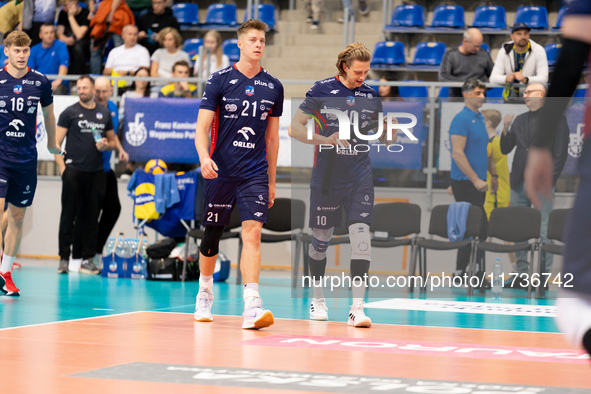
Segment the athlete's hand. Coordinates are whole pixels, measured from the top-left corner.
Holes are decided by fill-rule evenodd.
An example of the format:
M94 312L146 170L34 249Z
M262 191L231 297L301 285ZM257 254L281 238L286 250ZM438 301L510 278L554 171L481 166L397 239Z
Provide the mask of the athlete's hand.
M553 174L554 166L551 152L547 149L531 147L528 152L528 159L524 174L525 189L530 200L536 207L540 208L542 204L540 195L548 200L552 199Z
M217 165L216 164L211 158L206 158L208 159L204 159L201 163L201 170L202 176L206 179L213 179L218 177L218 175L217 171L219 170Z
M58 155L62 154L62 152L61 148L56 144L55 143L52 145L48 143L47 148L48 150L51 154ZM64 154L65 152L65 151L63 152Z
M274 204L275 197L276 193L276 186L277 185L269 183L269 201L268 208L271 208Z
M335 146L339 146L342 148L346 148L349 146L349 142L346 140L342 140L338 138L339 133L337 132L327 137L327 139L326 144L335 145Z
M101 151L101 152L105 151L108 147L108 141L107 139L103 137L102 139L96 142L96 146L97 150Z
M397 131L393 129L393 133L392 138L390 141L387 137L387 129L388 131L387 122L387 118L384 118L384 123L383 132L379 139L380 143L387 145L392 144L397 142ZM397 124L399 123L397 119L398 118L392 118L392 124Z
M481 192L485 192L488 191L488 185L486 181L479 179L478 178L476 182L473 182L474 187L479 191Z

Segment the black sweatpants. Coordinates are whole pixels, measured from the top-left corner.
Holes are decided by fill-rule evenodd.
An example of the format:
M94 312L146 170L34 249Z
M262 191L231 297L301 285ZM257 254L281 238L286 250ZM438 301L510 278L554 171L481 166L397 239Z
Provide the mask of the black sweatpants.
M476 189L471 181L465 180L460 181L451 179L451 184L454 197L457 202L468 202L480 208L482 212L482 218L479 236L480 240L485 240L487 235L487 217L484 208L486 194L485 192L481 192ZM470 248L463 248L458 250L456 264L456 269L465 272L467 266L468 266L470 254Z
M61 259L69 260L71 249L73 259L90 259L95 256L98 231L98 218L102 201L104 197L106 179L104 171L90 172L83 172L67 166L62 176L62 210L60 218L59 237L59 254Z
M96 253L101 254L105 244L109 236L117 221L121 211L121 206L118 194L117 178L113 170L105 173L106 179L106 184L104 196L102 203L102 211L100 215L98 231L98 235L96 249Z

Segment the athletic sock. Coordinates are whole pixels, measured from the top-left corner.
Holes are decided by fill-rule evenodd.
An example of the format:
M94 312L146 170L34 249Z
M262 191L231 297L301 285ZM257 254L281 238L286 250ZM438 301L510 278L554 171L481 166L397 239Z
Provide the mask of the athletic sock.
M213 281L213 275L207 275L209 276L204 275L200 275L199 282L199 290L207 290L211 293L212 293Z
M16 258L16 256L12 256L4 255L0 269L2 273L6 273L11 271L12 270L12 266Z

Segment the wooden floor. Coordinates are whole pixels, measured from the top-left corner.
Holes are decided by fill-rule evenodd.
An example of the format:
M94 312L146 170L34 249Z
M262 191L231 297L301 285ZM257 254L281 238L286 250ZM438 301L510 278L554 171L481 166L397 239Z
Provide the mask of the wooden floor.
M495 314L494 308L486 314L415 310L366 309L376 324L371 329L355 329L345 324L349 300L329 300L331 322L314 322L307 319L309 299L290 298L289 279L264 277L260 291L267 307L274 311L277 320L273 326L259 331L241 330L241 287L228 283L215 283L214 323L197 323L191 317L198 283L127 281L74 275L57 276L54 269L24 268L13 276L23 292L21 298L0 297L0 385L5 393L260 393L369 393L373 392L474 394L513 393L591 393L590 359L583 351L570 348L556 328L552 318L543 315L519 316ZM505 301L537 309L552 308L553 300L525 301L518 297ZM487 302L491 300L474 298L469 301Z

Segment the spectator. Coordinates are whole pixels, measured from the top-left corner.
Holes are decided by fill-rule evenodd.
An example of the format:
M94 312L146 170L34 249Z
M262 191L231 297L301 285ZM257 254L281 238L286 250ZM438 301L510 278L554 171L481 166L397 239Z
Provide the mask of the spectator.
M160 91L159 97L180 98L197 98L197 86L184 81L180 81L169 84L163 87ZM188 63L184 61L178 61L173 65L172 78L186 78L190 77L190 67Z
M222 69L227 68L230 64L229 57L222 52L222 39L220 33L214 30L210 30L205 35L203 39L204 54L208 55L201 60L197 58L195 61L194 70L194 75L197 76L207 78L213 73Z
M529 33L530 29L525 23L517 22L511 30L511 41L504 44L499 51L490 77L490 82L495 84L516 83L526 84L533 83L538 83L547 84L548 80L548 69L547 56L543 47L530 39ZM517 88L515 93L519 93Z
M321 6L322 3L321 0L305 0L306 8L308 11L308 16L307 21L312 23L311 28L316 30L319 26L319 19L321 11L322 11Z
M483 40L482 33L476 28L470 28L464 32L462 44L458 47L450 48L443 56L439 72L439 80L449 82L463 82L470 78L474 78L487 82L493 68L493 62L487 51L480 50ZM449 88L449 97L462 97L461 88Z
M533 205L528 197L524 185L524 172L528 157L528 152L534 132L543 127L541 120L543 116L543 111L539 111L543 105L546 94L546 88L541 83L532 83L527 86L524 95L524 101L530 111L515 117L515 121L510 125L515 115L505 115L504 126L500 141L501 150L503 154L508 154L516 147L510 178L511 192L510 190L510 202L512 206L529 206ZM569 141L569 129L565 116L561 114L557 127L557 132L551 149L554 163L553 184L558 179L566 161ZM518 280L513 281L514 286L525 287L526 278L520 274L528 275L529 264L526 252L516 252L517 261L516 266L519 275ZM547 230L549 215L553 207L552 199L543 199L541 207L541 213L542 217L540 239L544 243L547 239ZM551 272L552 266L552 255L542 251L542 262L545 272Z
M33 46L40 42L40 38L39 36L41 25L46 24L53 24L55 20L56 10L56 0L24 0L22 16L22 30L26 32L32 40L31 46Z
M142 16L140 18L137 24L139 31L138 38L141 45L147 48L150 54L152 54L160 47L158 38L158 34L163 28L170 27L180 30L180 26L176 18L173 14L172 9L166 6L167 2L166 0L152 0L152 9Z
M153 97L154 95L150 93L151 87L151 81L143 81L135 80L131 85L129 89L122 95L119 105L119 117L122 123L124 121L125 107L125 103L126 99L130 98ZM141 67L132 76L141 77L150 77L149 72L147 68Z
M158 40L163 47L156 50L151 57L152 63L150 67L150 75L154 77L169 78L172 76L172 68L175 63L179 61L184 61L190 64L190 58L188 54L181 49L182 39L177 29L167 27L162 29L158 35ZM158 92L164 85L164 83L155 83Z
M400 98L399 91L397 86L380 85L378 89L379 95L382 99L388 100L391 98ZM389 76L384 76L380 77L379 82L391 82L396 80L393 77L388 75Z
M54 27L52 24L43 24L40 29L39 35L42 41L31 48L31 53L28 62L28 66L46 75L67 75L70 60L66 44L56 39ZM51 81L54 94L67 94L69 89L69 82L61 79L56 79Z
M139 20L141 16L148 12L148 11L152 5L152 4L151 0L126 0L126 1L134 16L134 18L137 22Z
M109 53L103 73L105 75L129 75L134 73L139 67L150 67L150 56L148 50L137 43L138 29L135 25L127 25L122 30L123 45L115 48Z
M20 2L17 4L16 0L11 0L1 7L0 8L0 44L3 40L3 37L13 30L16 26L20 24L22 20L23 8L24 2Z
M92 74L101 74L101 69L103 62L103 53L109 40L113 39L114 48L123 45L123 41L122 36L124 27L128 25L135 25L135 20L131 11L125 2L121 0L101 0L89 3L89 18L91 18L90 26L91 30L90 36L92 41L90 65Z
M344 11L345 11L344 18L338 18L338 23L343 23L345 18L347 18L346 10L348 9L350 13L354 13L355 11L353 4L353 0L342 0L342 3ZM358 0L358 10L361 15L368 15L369 13L369 7L366 0Z
M67 135L65 156L54 155L62 178L62 207L59 230L59 250L60 260L58 273L68 273L68 262L70 255L70 246L73 259L81 262L80 272L95 275L101 272L92 261L96 251L98 228L98 220L105 189L105 173L103 169L102 151L116 148L112 120L109 110L97 104L94 100L94 80L86 74L77 80L77 93L80 100L63 111L59 117L57 129L57 142L59 146ZM81 242L73 242L75 229L81 236Z
M493 109L486 109L481 111L484 117L486 130L488 134L489 142L487 148L489 158L492 157L496 170L496 176L494 176L488 171L487 176L488 190L487 189L484 207L488 219L494 207L505 207L509 206L510 187L509 182L509 173L507 160L507 156L501 152L500 143L500 137L495 130L502 121L501 113L497 110ZM496 192L492 192L492 177L497 178L498 187Z
M86 73L85 66L86 62L90 57L90 35L89 26L90 22L88 18L89 12L87 8L80 7L78 0L62 0L63 7L58 16L57 29L57 38L67 45L71 63L69 69L69 74L80 75Z
M488 135L486 130L484 116L478 111L485 101L485 85L477 79L468 79L462 87L462 92L465 102L465 108L455 116L451 123L449 131L452 149L451 184L453 194L456 201L464 201L480 208L483 212L479 237L483 241L486 237L487 220L484 211L485 194L488 189L487 178L487 167L492 175L491 188L494 193L497 188L496 170L492 158L487 158ZM464 276L470 257L470 248L458 249L455 276Z

